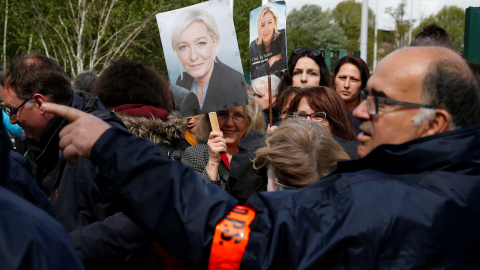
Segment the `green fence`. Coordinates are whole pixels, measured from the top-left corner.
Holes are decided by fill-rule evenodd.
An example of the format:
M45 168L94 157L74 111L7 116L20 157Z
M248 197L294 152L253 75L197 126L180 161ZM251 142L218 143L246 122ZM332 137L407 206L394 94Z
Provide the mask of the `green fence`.
M480 7L470 7L466 9L465 18L464 46L463 57L468 60L472 62L479 63L480 65Z
M322 49L320 50L324 51L324 57L326 64L329 69L330 72L333 72L336 65L341 58L347 55L347 51L345 50L335 50L331 49L325 50L327 49Z

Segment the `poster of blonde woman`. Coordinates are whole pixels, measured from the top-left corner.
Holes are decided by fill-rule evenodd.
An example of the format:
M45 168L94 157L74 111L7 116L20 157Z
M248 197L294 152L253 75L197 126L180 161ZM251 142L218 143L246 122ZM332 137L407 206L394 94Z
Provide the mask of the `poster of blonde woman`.
M251 11L250 14L250 67L252 80L287 68L286 37L286 5L284 1L277 1L265 5Z
M217 111L248 104L248 98L233 20L230 7L226 1L216 1L206 2L156 15L159 30L174 98L176 110L181 112L182 117ZM197 97L192 99L192 92Z

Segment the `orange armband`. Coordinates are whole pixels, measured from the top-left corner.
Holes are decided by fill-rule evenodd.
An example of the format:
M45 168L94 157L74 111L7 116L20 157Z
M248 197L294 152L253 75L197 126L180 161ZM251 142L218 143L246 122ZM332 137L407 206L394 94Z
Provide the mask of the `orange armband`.
M255 211L248 207L236 205L222 221L217 224L212 244L208 269L239 269L241 260L243 256L249 239L250 229L250 224L255 216Z

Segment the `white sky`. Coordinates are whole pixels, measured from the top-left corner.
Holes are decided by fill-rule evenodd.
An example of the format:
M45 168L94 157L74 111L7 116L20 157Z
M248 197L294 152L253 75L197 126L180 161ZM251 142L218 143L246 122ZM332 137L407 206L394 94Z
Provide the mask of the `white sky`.
M446 5L449 6L453 5L465 9L470 6L480 7L480 0L407 0L406 14L405 18L409 20L412 13L415 21L414 26L418 26L421 20L435 14ZM387 28L394 29L394 19L389 15L384 13L386 7L391 7L396 8L401 1L399 0L367 0L370 7L378 17L379 28ZM287 7L287 14L295 8L299 9L306 4L313 4L321 6L323 10L330 9L334 9L338 3L342 2L342 0L285 0ZM362 0L356 0L356 2L362 3ZM411 7L413 2L413 8Z

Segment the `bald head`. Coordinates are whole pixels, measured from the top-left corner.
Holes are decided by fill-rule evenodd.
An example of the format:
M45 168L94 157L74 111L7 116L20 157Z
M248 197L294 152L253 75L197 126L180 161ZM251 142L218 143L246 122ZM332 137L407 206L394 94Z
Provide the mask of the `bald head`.
M357 138L360 143L358 150L358 156L363 157L380 144L400 144L418 138L428 136L463 127L480 124L480 92L479 87L467 65L459 56L449 49L438 47L409 47L392 52L381 61L368 81L366 89L367 93L377 99L363 102L353 111L353 115L360 121L360 133Z
M450 130L480 123L480 108L480 98L478 85L475 81L473 74L464 60L452 50L442 47L407 47L393 52L383 59L379 64L372 77L374 82L376 76L381 76L384 80L388 80L392 83L397 85L397 89L408 95L418 102L433 105L446 110L451 116Z

